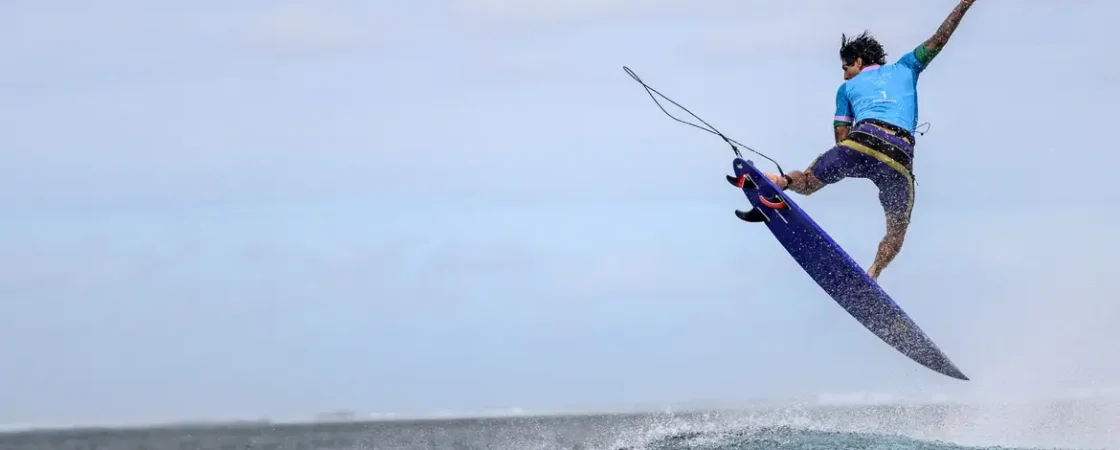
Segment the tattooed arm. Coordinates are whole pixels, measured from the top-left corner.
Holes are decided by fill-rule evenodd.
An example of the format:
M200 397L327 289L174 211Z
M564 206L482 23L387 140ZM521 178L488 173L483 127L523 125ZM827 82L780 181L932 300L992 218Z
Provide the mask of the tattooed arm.
M957 6L953 9L935 33L918 48L915 55L923 65L927 65L944 47L964 16L975 0L961 0Z

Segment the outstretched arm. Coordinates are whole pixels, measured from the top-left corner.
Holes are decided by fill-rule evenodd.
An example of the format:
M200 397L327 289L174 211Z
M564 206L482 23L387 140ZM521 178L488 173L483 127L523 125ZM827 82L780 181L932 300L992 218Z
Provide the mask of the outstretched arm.
M976 0L961 0L955 8L950 13L935 33L921 45L916 53L919 60L923 65L927 64L943 49L958 26L964 15Z

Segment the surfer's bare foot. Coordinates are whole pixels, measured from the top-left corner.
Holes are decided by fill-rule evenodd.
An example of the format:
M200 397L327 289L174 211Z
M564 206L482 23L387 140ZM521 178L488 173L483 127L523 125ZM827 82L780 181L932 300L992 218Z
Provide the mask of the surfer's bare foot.
M780 175L768 173L764 175L774 184L780 189L785 190L788 186L788 182L785 177Z
M798 171L792 171L785 175L779 174L765 174L767 178L781 190L790 190L802 195L810 195L826 185L818 179L808 169L804 172Z

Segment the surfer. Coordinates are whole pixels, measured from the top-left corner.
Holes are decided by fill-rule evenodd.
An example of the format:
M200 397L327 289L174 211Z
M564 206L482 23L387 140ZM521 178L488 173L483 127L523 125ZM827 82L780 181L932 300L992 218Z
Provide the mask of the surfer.
M892 64L886 64L886 53L880 43L866 31L852 39L843 34L840 55L845 82L838 88L833 126L836 145L813 160L805 171L793 171L784 176L765 174L781 189L788 189L803 195L809 195L828 185L849 177L870 179L879 189L879 198L886 216L886 234L879 245L874 262L867 271L874 280L900 251L909 225L914 201L914 184L912 172L914 137L918 113L916 85L919 75L945 46L963 17L975 0L960 0L932 37Z

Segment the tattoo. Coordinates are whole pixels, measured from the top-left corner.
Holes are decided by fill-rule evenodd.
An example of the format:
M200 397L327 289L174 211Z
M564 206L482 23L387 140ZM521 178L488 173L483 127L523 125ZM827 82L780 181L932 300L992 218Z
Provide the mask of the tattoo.
M972 4L974 0L962 0L950 13L932 37L925 41L923 46L930 55L931 58L941 51L947 43L949 39Z
M874 263L874 267L880 271L889 265L900 252L904 242L909 223L909 219L895 218L887 216L887 233L881 241L877 251Z
M793 171L788 173L792 181L786 188L802 195L810 195L822 188L825 185L817 179L811 172L811 170L807 169L804 171Z

